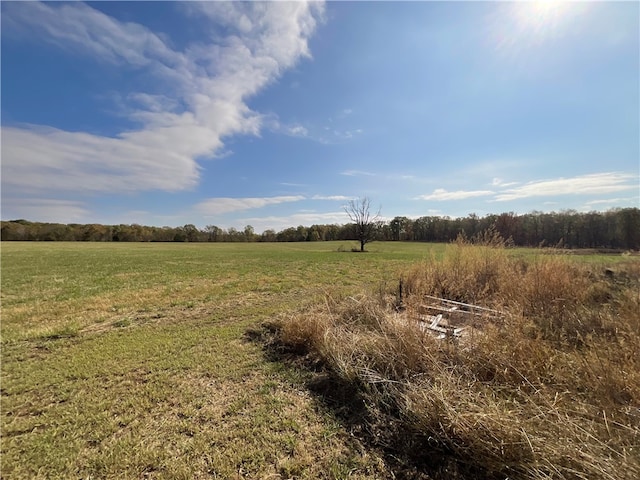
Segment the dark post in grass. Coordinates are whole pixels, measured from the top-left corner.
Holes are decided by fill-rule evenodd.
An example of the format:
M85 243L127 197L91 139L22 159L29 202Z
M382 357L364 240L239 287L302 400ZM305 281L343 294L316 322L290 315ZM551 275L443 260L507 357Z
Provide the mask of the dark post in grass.
M370 200L366 197L355 200L350 200L344 208L345 211L355 226L356 236L360 244L360 251L364 252L365 244L373 241L381 222L380 209L378 209L377 213L372 215L370 209Z

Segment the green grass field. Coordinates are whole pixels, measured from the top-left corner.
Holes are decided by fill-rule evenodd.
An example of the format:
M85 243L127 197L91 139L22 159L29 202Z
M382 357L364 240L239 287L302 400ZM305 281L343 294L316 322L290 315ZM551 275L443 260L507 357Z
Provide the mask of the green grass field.
M324 404L306 389L306 371L269 359L259 344L247 339L247 331L279 316L318 302L327 292L353 294L366 290L394 287L402 270L428 256L441 254L444 246L415 243L372 243L365 254L350 253L350 242L273 244L195 244L3 243L1 247L2 342L1 453L2 478L224 478L392 478L391 468L379 452L366 449ZM617 258L592 257L589 261L613 261Z
M320 297L327 291L355 292L376 287L386 279L394 283L397 270L429 254L433 246L421 244L372 244L368 253L338 252L352 247L351 243L239 244L180 244L2 243L2 478L267 478L375 478L386 468L379 458L357 446L342 427L304 389L303 373L267 360L259 345L244 339L247 329Z

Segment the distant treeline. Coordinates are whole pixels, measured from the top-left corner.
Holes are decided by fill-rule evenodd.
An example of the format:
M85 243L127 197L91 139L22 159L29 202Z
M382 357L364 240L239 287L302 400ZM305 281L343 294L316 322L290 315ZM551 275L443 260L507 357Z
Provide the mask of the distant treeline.
M504 239L511 239L515 246L557 246L567 248L595 248L640 249L640 208L624 208L600 212L580 213L572 210L548 213L536 212L520 215L511 212L494 215L478 216L474 214L461 218L426 216L415 219L400 216L379 225L376 239L390 241L450 242L462 233L470 238L488 229L495 229ZM158 227L137 225L61 224L32 222L25 220L1 221L1 240L6 241L83 241L106 242L285 242L352 240L356 239L353 225L319 225L291 227L279 232L269 229L257 235L249 224L242 231L234 228L223 229L214 225L208 225L202 230L191 224L178 227Z

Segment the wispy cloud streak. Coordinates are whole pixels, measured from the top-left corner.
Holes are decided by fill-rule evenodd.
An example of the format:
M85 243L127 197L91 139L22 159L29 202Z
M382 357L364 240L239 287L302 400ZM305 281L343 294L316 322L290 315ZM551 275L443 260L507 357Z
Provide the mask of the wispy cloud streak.
M426 195L420 195L415 199L426 200L446 201L449 200L458 200L476 197L484 196L488 196L494 194L495 192L487 190L465 191L448 191L444 189L436 189L432 194Z
M195 210L200 214L207 216L214 216L234 212L261 208L270 205L300 201L306 198L303 196L275 196L277 197L249 198L226 198L224 197L208 199L195 205Z
M442 188L436 189L431 193L415 197L416 200L450 201L467 199L477 197L487 197L491 201L502 202L534 197L554 197L568 195L594 195L607 194L639 188L638 177L632 174L617 172L606 172L595 174L585 175L568 178L562 178L546 180L532 181L517 187L505 188L514 185L518 185L518 181L506 183L499 179L494 179L491 185L497 188L493 190L466 190L448 191Z
M355 197L352 197L340 195L327 196L319 195L314 195L311 200L318 200L339 201L347 201L355 199Z
M262 126L262 116L248 107L246 100L270 84L302 58L310 56L307 42L323 13L323 3L287 2L261 3L199 2L184 4L185 14L196 13L208 19L212 27L222 24L230 33L226 38L212 38L208 44L191 44L181 52L173 49L161 37L140 24L120 22L83 3L62 4L27 2L7 5L3 10L3 33L29 41L47 42L74 54L90 57L104 65L130 68L149 76L155 86L164 89L166 94L155 92L129 92L122 97L127 101L127 116L141 124L140 129L123 131L111 137L35 125L2 127L3 182L9 178L8 186L49 192L68 189L71 184L84 191L117 192L152 190L174 191L192 188L199 181L200 159L213 157L223 150L225 137L240 134L258 135Z
M532 197L552 197L560 195L594 195L611 193L628 190L634 188L638 189L638 177L630 174L614 172L602 173L578 176L577 177L538 181L533 181L519 187L505 190L496 195L495 201L507 201Z

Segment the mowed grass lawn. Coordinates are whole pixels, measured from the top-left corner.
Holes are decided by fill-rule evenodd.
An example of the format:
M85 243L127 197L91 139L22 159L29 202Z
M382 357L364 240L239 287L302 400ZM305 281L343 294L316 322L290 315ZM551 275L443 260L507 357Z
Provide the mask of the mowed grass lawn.
M1 446L2 478L378 478L389 475L383 459L362 447L305 387L305 372L268 360L259 343L247 340L246 331L276 316L317 301L328 292L356 293L397 281L399 271L442 247L415 243L373 243L366 254L337 251L351 249L351 242L258 244L38 243L6 243L1 244L2 346Z

